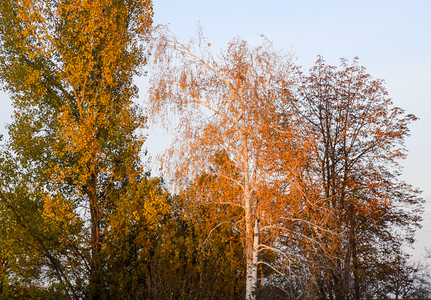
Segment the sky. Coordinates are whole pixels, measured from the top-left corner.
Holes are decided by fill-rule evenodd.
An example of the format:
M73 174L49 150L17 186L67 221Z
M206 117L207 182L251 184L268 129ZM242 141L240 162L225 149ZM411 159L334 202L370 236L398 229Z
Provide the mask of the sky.
M154 0L154 24L165 24L181 40L187 40L194 37L200 25L214 50L223 49L232 38L239 37L253 43L259 42L262 34L274 43L275 48L291 52L296 59L296 63L308 70L315 62L317 55L322 55L329 64L338 64L340 58L352 59L359 56L359 61L373 77L385 80L387 90L396 105L417 116L421 119L411 125L411 135L405 142L410 155L404 162L403 179L423 191L422 196L427 200L422 231L418 230L416 248L409 250L418 260L425 252L425 247L431 248L431 94L427 91L431 84L431 0L411 0L407 1L387 0L363 0L359 1L339 0L268 0L264 1L246 0L219 0L215 1L195 0ZM153 158L169 145L169 137L156 128L149 135L147 146ZM5 133L4 124L9 123L12 111L9 99L5 93L0 93L0 133ZM144 80L137 80L138 86L145 95L146 85ZM139 101L145 102L144 95Z

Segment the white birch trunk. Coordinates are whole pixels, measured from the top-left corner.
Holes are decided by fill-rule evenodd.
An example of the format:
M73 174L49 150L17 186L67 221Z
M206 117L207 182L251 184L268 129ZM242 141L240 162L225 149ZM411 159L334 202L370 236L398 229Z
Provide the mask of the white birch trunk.
M255 223L253 230L251 249L246 249L248 250L247 257L247 270L246 291L246 295L245 300L256 300L256 290L258 278L257 272L258 254L259 236L260 236L258 220L256 218Z
M243 147L242 152L244 160L244 194L245 222L245 229L246 233L245 240L246 262L246 291L245 300L256 300L257 275L258 249L257 247L259 243L259 232L257 219L255 215L255 224L253 224L252 209L252 202L251 175L249 161L249 157L248 138L246 133L242 134ZM244 106L240 107L245 114L246 111ZM243 121L245 123L245 117Z

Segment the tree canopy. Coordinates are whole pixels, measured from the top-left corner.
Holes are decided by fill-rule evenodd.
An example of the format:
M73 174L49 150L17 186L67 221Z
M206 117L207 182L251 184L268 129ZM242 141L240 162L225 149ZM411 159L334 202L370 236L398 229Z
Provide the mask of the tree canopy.
M106 233L110 228L110 215L144 177L140 156L144 139L139 132L145 125L145 118L133 101L138 94L133 79L145 61L145 49L143 45L152 21L152 6L150 1L142 0L60 1L3 1L0 5L0 77L13 102L14 108L13 122L9 127L10 139L7 146L12 163L19 172L11 182L1 187L7 191L23 188L22 200L38 208L28 211L27 218L38 225L21 224L37 245L35 254L45 258L53 275L64 287L63 291L71 298L81 297L80 282L88 286L90 299L107 298L104 282L104 258L102 254ZM4 199L11 210L17 210L17 201Z

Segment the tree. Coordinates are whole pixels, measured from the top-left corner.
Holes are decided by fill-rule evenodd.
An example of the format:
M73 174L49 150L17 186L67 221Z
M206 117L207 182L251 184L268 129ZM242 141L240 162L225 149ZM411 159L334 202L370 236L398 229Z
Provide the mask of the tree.
M430 295L430 278L428 262L424 261L416 262L408 261L408 256L403 253L395 253L388 256L388 260L393 260L391 264L387 264L382 267L387 269L387 270L370 279L371 283L367 287L367 298L378 299L429 299Z
M350 65L343 59L340 69L327 64L320 57L308 74L302 75L298 91L298 113L303 117L305 130L313 143L312 149L313 163L311 171L315 186L321 198L326 200L334 212L334 220L326 225L330 230L337 233L333 241L327 240L324 244L335 259L328 258L323 261L323 271L316 275L321 292L320 297L334 299L361 299L366 289L367 278L380 278L387 281L391 276L390 271L385 274L384 269L391 269L388 258L394 253L400 253L403 242L412 242L414 230L419 224L420 219L421 201L416 190L399 179L400 171L399 160L407 157L403 142L409 133L408 124L417 118L412 115L405 115L402 109L394 106L381 80L375 80L355 61ZM385 268L375 267L380 263Z
M276 52L267 40L256 47L250 47L247 42L237 39L232 40L218 60L211 54L210 45L202 36L186 45L179 42L171 34L162 32L154 45L154 59L156 63L149 90L152 113L158 115L177 113L179 119L178 134L173 146L166 156L167 164L178 184L186 185L201 172L217 178L220 184L225 180L231 183L214 187L220 196L216 199L211 198L213 205L240 208L242 212L236 224L244 234L246 277L246 299L254 299L257 291L258 277L258 265L265 265L275 270L269 263L259 259L259 253L274 252L290 261L298 259L299 255L293 247L278 248L280 240L285 233L301 236L301 231L292 232L287 223L318 230L314 222L305 222L301 219L296 219L293 210L300 210L302 198L296 196L301 193L298 178L307 146L306 140L297 140L295 118L279 114L293 105L292 89L294 69L289 57ZM232 184L240 191L233 197ZM202 202L210 204L209 198L203 198ZM223 160L213 159L225 155Z
M117 208L109 216L108 225L110 229L106 233L102 251L102 255L106 262L106 271L104 275L108 297L115 299L160 299L160 297L151 297L149 291L153 278L156 274L153 269L160 268L161 263L153 254L155 248L160 247L163 231L169 229L165 228L165 220L172 211L172 207L169 203L171 198L160 178L143 178L138 184L130 186L119 194ZM168 281L164 280L157 288L161 289Z
M152 247L148 254L148 272L153 275L147 279L148 293L145 298L152 299L211 299L215 298L226 299L237 299L244 294L245 270L243 262L243 241L237 227L231 222L241 213L240 208L232 209L226 206L219 206L207 205L199 200L200 196L216 200L219 196L217 189L212 189L212 185L217 185L218 178L207 174L202 174L179 195L171 198L171 210L167 214L160 227L149 238ZM232 187L231 194L235 194L238 190L234 185L225 180L224 182Z
M12 298L37 297L51 299L62 295L70 298L83 296L83 286L79 279L82 274L82 256L76 255L76 251L84 252L77 242L83 225L70 215L64 214L65 207L60 207L58 212L64 219L58 222L54 222L46 216L47 210L43 211L43 198L33 179L32 174L21 168L14 158L5 151L1 155L0 190L0 214L2 249L1 257L4 262L4 269L5 275L2 281L2 295L5 299Z
M133 101L137 94L137 89L133 82L133 76L139 75L139 69L145 61L145 50L142 43L148 33L152 18L152 6L150 0L51 1L33 0L29 1L1 1L0 6L0 77L14 104L13 122L9 127L10 140L8 146L14 166L28 176L26 200L38 207L33 218L37 220L39 212L45 223L57 225L59 230L53 238L58 241L63 239L68 247L67 252L81 257L89 266L82 271L89 272L88 286L91 300L105 298L103 269L104 259L101 254L109 214L116 208L119 193L142 180L143 171L139 156L144 139L138 134L145 124L145 118ZM46 258L50 255L56 259L58 270L55 276L65 278L69 277L60 273L66 269L67 260L57 258L64 252L48 248L40 254ZM18 203L16 198L2 198L3 203L16 208ZM82 227L79 234L70 236L69 227L78 224ZM7 190L12 186L2 185L2 190Z

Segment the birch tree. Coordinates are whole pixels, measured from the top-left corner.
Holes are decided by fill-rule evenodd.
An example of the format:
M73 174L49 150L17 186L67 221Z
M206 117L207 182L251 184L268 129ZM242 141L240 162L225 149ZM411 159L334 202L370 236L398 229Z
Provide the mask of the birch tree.
M155 42L154 53L155 68L152 76L150 90L151 114L159 116L168 116L174 113L178 121L176 141L164 157L164 165L170 170L179 186L185 186L200 172L231 182L239 189L239 193L229 193L223 186L219 186L220 198L211 204L240 208L242 212L235 222L243 233L245 249L246 283L246 299L254 299L258 282L258 265L266 265L269 269L275 267L258 258L260 253L271 251L291 261L297 259L292 251L277 247L277 239L271 238L276 232L286 234L291 231L285 225L287 221L296 222L289 211L296 208L299 200L295 194L296 179L306 152L307 142L297 140L295 120L286 114L280 119L280 112L288 110L292 112L293 99L291 95L294 68L289 57L272 49L271 43L265 40L255 48L243 40L233 39L217 58L211 52L211 45L201 36L188 44L181 43L171 34L164 31ZM214 157L226 153L227 158L215 165Z

